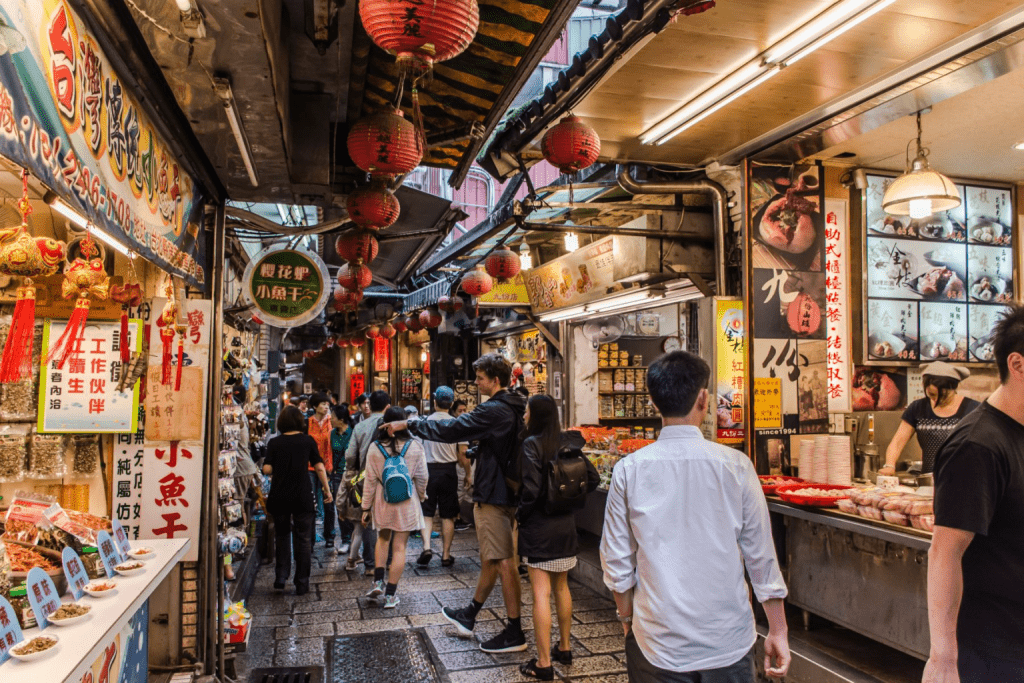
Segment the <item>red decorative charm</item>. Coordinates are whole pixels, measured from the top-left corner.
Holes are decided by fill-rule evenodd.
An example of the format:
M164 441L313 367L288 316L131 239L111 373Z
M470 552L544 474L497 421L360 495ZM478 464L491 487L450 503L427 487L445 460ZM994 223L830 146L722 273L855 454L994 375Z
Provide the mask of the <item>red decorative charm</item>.
M595 130L572 114L563 118L560 123L548 130L543 138L541 147L544 158L564 174L575 173L592 165L598 158L601 146L599 138Z
M421 136L412 123L406 120L400 109L387 112L380 112L359 120L351 127L347 140L347 145L350 157L357 167L366 172L377 175L401 175L411 172L421 163L424 150ZM382 4L402 4L396 2Z
M349 340L345 337L338 335L336 339L336 346L339 348L349 348L350 344Z
M376 325L370 325L365 332L365 337L368 339L375 339L380 336L380 327Z
M400 204L396 196L387 186L385 182L377 180L368 187L357 189L348 195L346 202L346 206L350 219L359 227L370 230L380 230L388 227L396 222L400 214Z
M498 279L499 283L507 282L516 276L520 271L521 266L519 255L505 247L497 249L487 256L485 263L485 270L491 276Z
M380 336L385 339L391 339L395 337L398 331L391 323L387 323L380 328Z
M333 336L328 336L323 346L323 348L327 349L335 346L335 340Z
M344 233L336 239L336 251L342 259L352 263L368 264L376 258L379 248L378 243L372 232L365 230L352 230Z
M119 342L121 362L127 364L130 360L130 345L128 337L128 318L129 308L139 306L142 301L141 284L125 284L112 286L109 299L122 305Z
M338 281L341 287L347 290L355 292L361 292L372 283L372 272L367 266L360 264L346 264L340 268L338 276Z
M419 317L419 323L426 328L437 328L442 323L442 317L439 311L431 308L427 308L420 312Z
M450 59L462 53L472 42L479 26L480 14L477 0L447 0L442 3L424 3L419 0L361 0L359 7L360 17L367 33L380 48L396 56L400 63L411 63L422 68Z
M70 356L81 352L81 345L90 307L90 295L102 301L109 297L109 278L103 267L103 262L99 257L99 251L94 244L91 234L87 233L80 243L80 255L66 268L62 285L62 297L66 299L76 297L74 312L60 337L50 350L46 362L48 364L56 360L58 369L62 369Z
M472 296L478 296L489 293L493 287L493 280L489 274L485 271L484 266L477 265L475 269L464 276L461 282L461 288L467 293Z
M349 343L351 347L356 348L362 347L365 343L365 339L357 335L353 335L353 336L349 338Z
M424 327L419 316L417 315L410 315L412 316L407 316L405 321L407 328L410 332L418 332L425 328Z
M397 333L402 333L408 331L407 317L403 316L400 316L394 320L393 325Z

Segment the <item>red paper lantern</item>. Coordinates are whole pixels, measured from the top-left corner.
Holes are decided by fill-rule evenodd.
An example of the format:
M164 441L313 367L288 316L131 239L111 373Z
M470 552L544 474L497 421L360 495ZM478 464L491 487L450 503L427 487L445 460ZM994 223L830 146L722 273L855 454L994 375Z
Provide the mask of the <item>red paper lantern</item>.
M441 325L442 319L440 312L435 309L427 308L420 312L419 317L419 321L422 326L426 328L435 328Z
M464 291L472 296L478 296L489 293L493 287L493 280L490 275L486 272L483 266L478 265L475 269L464 276L461 282L461 287Z
M350 230L337 237L335 246L338 254L341 258L349 262L368 264L376 258L379 250L379 244L373 233L367 230Z
M367 33L379 48L397 56L398 60L428 67L432 64L450 59L462 53L473 40L479 27L480 15L477 0L447 0L442 3L423 3L417 0L361 0L359 7L360 17Z
M350 291L360 292L372 283L372 272L367 266L360 264L345 264L340 269L338 275L338 281L341 287Z
M423 149L421 136L413 124L405 119L401 109L377 113L359 120L351 127L347 140L347 145L350 157L357 167L366 172L378 175L401 175L409 173L417 167L422 160Z
M335 339L331 336L329 336L326 340L324 344L324 348L331 348L335 346Z
M359 227L371 230L380 230L388 227L396 222L400 214L400 202L384 182L373 182L369 187L357 189L349 194L346 200L346 207L350 219Z
M357 348L362 347L365 343L365 339L357 335L355 335L349 338L349 343L353 348Z
M380 328L380 336L386 339L391 339L395 337L397 333L396 327L389 323L387 323Z
M366 339L375 339L380 336L380 330L379 326L375 325L371 325L366 329L365 334Z
M413 315L407 317L405 321L407 328L410 332L418 332L425 328L424 327L419 316L417 315Z
M397 333L401 333L408 330L407 319L405 316L400 316L394 320L393 325Z
M581 121L578 117L570 115L563 118L558 124L547 131L542 140L542 153L545 159L564 174L571 174L590 166L597 160L601 149L600 139L595 130Z
M350 346L349 340L343 336L339 335L336 339L336 343L337 347L342 348L346 348Z
M362 299L363 295L361 291L352 291L342 288L340 288L334 291L334 306L337 311L354 310Z
M448 307L450 301L450 297L443 295L438 298L437 304L437 308L441 311L446 313L451 312Z
M457 313L463 309L464 305L464 300L459 296L456 295L449 298L448 305L448 312L453 313Z
M516 276L520 271L521 266L519 255L505 247L497 249L487 256L485 263L485 269L488 274L502 282L510 280Z

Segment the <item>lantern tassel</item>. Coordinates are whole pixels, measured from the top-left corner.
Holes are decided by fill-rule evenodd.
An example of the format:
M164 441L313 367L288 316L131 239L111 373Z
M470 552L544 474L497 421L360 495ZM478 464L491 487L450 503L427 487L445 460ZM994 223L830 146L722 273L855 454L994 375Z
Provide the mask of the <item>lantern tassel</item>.
M172 356L171 347L174 337L174 331L165 327L160 333L162 344L162 364L161 385L168 385L171 380L171 366Z
M427 142L423 117L419 99L418 85L419 79L417 78L414 82L413 87L411 91L413 108L414 124L417 132L422 153L426 154L427 146Z
M47 366L56 359L58 369L62 369L70 357L81 352L81 345L84 339L84 332L90 307L90 301L88 297L82 296L77 299L74 310L62 334L50 351L46 361Z
M183 363L183 337L179 334L177 350L177 364L174 389L176 391L180 391L181 387Z
M10 329L4 346L2 360L0 360L0 383L9 383L16 382L31 376L32 354L32 345L35 321L36 290L29 279L25 285L17 289L17 300Z
M120 358L123 366L130 361L130 352L128 334L128 307L122 307L120 322L120 334L119 338L120 348Z

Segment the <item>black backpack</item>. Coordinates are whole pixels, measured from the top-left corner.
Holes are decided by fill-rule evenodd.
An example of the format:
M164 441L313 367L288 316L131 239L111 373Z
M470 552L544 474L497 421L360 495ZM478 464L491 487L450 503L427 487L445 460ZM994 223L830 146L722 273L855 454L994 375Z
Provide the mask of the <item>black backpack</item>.
M588 490L588 462L585 454L578 448L563 446L548 464L546 470L546 495L543 502L545 515L562 515L584 507Z

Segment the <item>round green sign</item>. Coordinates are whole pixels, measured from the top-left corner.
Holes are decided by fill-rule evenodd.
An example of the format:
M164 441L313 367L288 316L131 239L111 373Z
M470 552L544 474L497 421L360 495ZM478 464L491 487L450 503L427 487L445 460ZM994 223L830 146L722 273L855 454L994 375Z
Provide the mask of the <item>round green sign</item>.
M243 281L245 294L258 310L260 318L267 324L278 327L296 327L313 320L324 308L330 295L329 274L325 263L315 254L304 251L287 249L282 245L267 248L252 260L246 270Z

